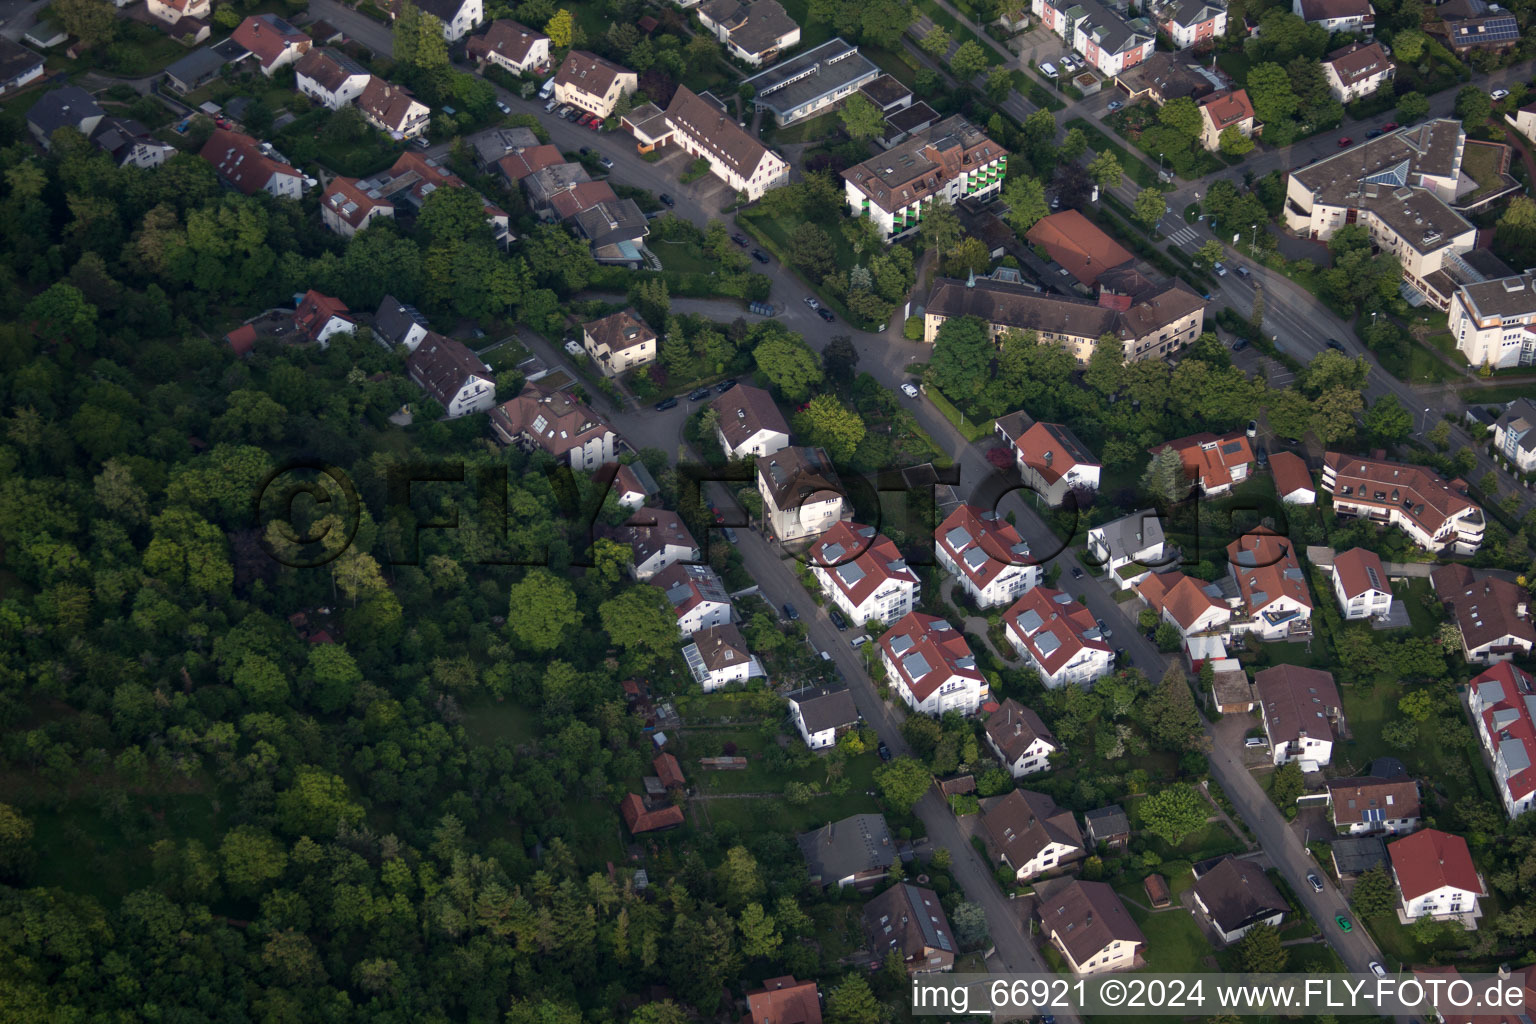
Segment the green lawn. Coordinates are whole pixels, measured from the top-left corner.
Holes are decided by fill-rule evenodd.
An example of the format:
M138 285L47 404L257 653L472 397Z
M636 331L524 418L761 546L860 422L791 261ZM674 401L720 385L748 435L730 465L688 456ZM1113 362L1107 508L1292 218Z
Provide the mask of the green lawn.
M741 225L783 263L789 265L790 238L800 221L793 215L770 216L760 206L740 211L736 214L737 223ZM840 297L827 292L819 282L810 282L801 277L802 281L817 295L822 303L834 311L840 318L857 326L870 327L849 312ZM839 268L850 268L860 261L843 232L834 229L826 232L830 238L834 249L834 265Z
M1187 837L1175 847L1171 846L1162 839L1151 835L1143 835L1149 847L1166 861L1175 860L1199 861L1227 853L1241 852L1244 847L1221 820L1209 822L1200 830ZM1122 801L1133 829L1142 828L1139 812L1139 806L1144 797L1134 797Z
M772 141L784 145L823 141L841 130L841 123L838 111L834 110L786 126L772 128Z
M1210 971L1211 966L1208 960L1214 954L1190 911L1177 907L1163 911L1149 912L1134 904L1126 904L1146 939L1145 953L1146 971L1158 973L1198 973Z
M1121 164L1123 170L1131 180L1144 187L1159 187L1157 171L1137 156L1113 141L1097 128L1082 118L1074 118L1066 123L1065 128L1079 128L1086 138L1090 147L1096 154L1108 150L1115 153Z
M880 806L861 789L852 788L843 796L820 795L804 806L794 806L781 799L713 799L704 804L710 827L717 828L724 823L734 824L741 832L801 833L855 814L880 812Z
M818 21L812 21L809 16L809 0L783 0L782 5L785 11L801 28L801 38L798 50L802 51L810 49L833 38L833 30L829 24Z
M1333 764L1340 775L1363 773L1375 757L1386 756L1402 758L1412 776L1433 781L1433 789L1443 789L1447 800L1452 805L1465 796L1477 794L1489 784L1485 768L1472 740L1462 747L1444 742L1435 718L1420 724L1420 742L1408 750L1400 750L1386 743L1381 731L1387 722L1400 717L1397 706L1406 689L1398 679L1348 685L1341 688L1345 718L1353 738L1335 750ZM1468 768L1466 780L1445 768L1452 761L1459 762Z
M1217 57L1218 67L1232 78L1234 86L1238 88L1245 87L1247 75L1251 66L1248 57L1241 52L1227 51L1220 53Z
M975 41L985 54L989 67L1002 63L1002 59L986 40L980 38L973 30L956 19L932 0L916 0L916 7L934 23L948 30L954 42L958 44L967 41Z
M1473 405L1491 406L1504 404L1522 397L1528 397L1532 392L1532 384L1520 384L1496 385L1485 387L1472 387L1461 389L1460 395L1464 402Z

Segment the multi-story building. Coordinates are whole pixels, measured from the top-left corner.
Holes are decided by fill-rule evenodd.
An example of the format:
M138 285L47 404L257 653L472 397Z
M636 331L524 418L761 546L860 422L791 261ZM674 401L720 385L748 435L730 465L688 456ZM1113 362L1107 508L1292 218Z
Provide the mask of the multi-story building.
M934 531L936 556L945 571L957 577L961 586L982 609L1009 604L1043 579L1043 567L1030 556L1028 543L1022 540L1016 529L995 512L962 502Z
M999 194L1006 173L1007 151L962 116L954 115L879 155L843 171L846 203L853 214L868 217L885 238L899 237L917 229L925 211L936 201L952 205L960 198L989 199Z
M895 691L913 711L938 717L950 710L965 715L973 714L989 696L989 686L963 634L942 619L915 611L907 614L876 641L887 678Z
M1165 442L1148 450L1154 454L1170 447L1178 453L1187 478L1207 496L1224 494L1248 478L1254 455L1245 433L1240 430L1220 436L1207 432Z
M1338 32L1371 34L1374 30L1375 12L1368 0L1292 0L1292 13L1302 18L1308 23L1318 25L1331 33Z
M368 70L345 54L328 48L313 48L295 64L295 82L297 91L335 112L351 104L360 96L370 77Z
M941 278L936 281L925 308L924 342L933 343L940 326L949 319L973 315L984 321L999 340L1008 330L1035 331L1040 341L1058 344L1072 352L1080 366L1086 366L1098 339L1108 333L1122 339L1127 362L1168 355L1194 342L1202 329L1205 300L1180 279L1157 284L1135 275L1138 281L1129 294L1110 291L1102 277L1098 301L1042 294L1025 285L988 279L964 280Z
M859 52L857 47L839 38L834 39L782 61L771 68L747 79L744 84L753 87L752 101L756 110L770 113L778 125L785 126L823 112L881 75L880 68Z
M703 629L693 635L692 642L683 648L685 662L705 693L713 692L735 682L744 683L754 675L761 677L764 673L761 665L749 650L735 625L727 623Z
M1148 58L1154 50L1156 29L1146 18L1127 18L1097 0L1032 0L1032 11L1041 22L1064 39L1069 48L1083 55L1089 64L1110 79Z
M1468 685L1468 703L1480 740L1492 763L1502 802L1512 819L1536 807L1536 682L1531 675L1506 660L1494 665L1471 680Z
M1494 450L1517 471L1523 473L1536 472L1536 402L1525 397L1510 402L1494 424Z
M454 43L462 39L484 20L482 0L414 0L420 10L437 18L441 23L444 36L449 43Z
M1216 632L1224 632L1231 619L1231 610L1218 586L1177 571L1147 575L1136 587L1137 593L1145 605L1157 613L1162 621L1172 624L1186 641L1193 636Z
M208 19L212 12L211 0L146 0L146 12L169 25L177 25L182 19Z
M244 57L255 58L264 75L269 77L282 67L295 62L311 49L311 38L277 15L268 13L249 16L244 19L231 35L231 40L246 51Z
M519 395L497 407L490 416L492 428L505 444L517 443L530 450L543 451L574 469L590 472L615 459L617 436L612 427L583 403L565 390L547 390L537 381L528 381Z
M1113 889L1104 882L1076 880L1039 901L1035 913L1043 936L1063 955L1070 970L1079 976L1132 968L1136 965L1138 956L1146 944L1145 937Z
M1087 537L1087 552L1121 590L1131 589L1168 561L1168 555L1164 552L1165 537L1160 514L1151 509L1143 509L1089 529Z
M1102 635L1093 614L1070 595L1041 585L1026 592L1004 615L1003 620L1010 644L1038 672L1046 688L1055 689L1073 683L1086 687L1113 668L1114 652Z
M1392 81L1395 76L1395 66L1381 44L1376 42L1356 42L1328 54L1322 64L1332 95L1342 103L1349 103L1373 94L1385 84Z
M1475 49L1502 51L1510 49L1518 43L1522 35L1519 23L1513 11L1500 4L1482 0L1447 0L1442 4L1435 6L1431 14L1425 18L1424 28L1430 33L1444 38L1448 46L1459 54Z
M1461 175L1466 136L1459 120L1437 119L1397 130L1296 170L1289 176L1284 211L1286 226L1303 237L1326 242L1344 224L1361 223L1379 249L1400 259L1406 284L1438 309L1448 310L1457 281L1445 270L1453 255L1472 250L1476 241L1476 227L1452 207L1459 193L1472 190L1471 179Z
M1168 35L1175 49L1182 50L1204 43L1213 43L1226 32L1228 14L1224 0L1170 0L1153 8L1154 19L1159 29Z
M984 726L984 734L988 745L1014 779L1050 769L1049 757L1059 749L1056 739L1036 713L1010 697L995 711L989 715Z
M1426 829L1387 845L1387 850L1401 899L1400 913L1409 920L1425 917L1475 919L1482 915L1479 900L1489 892L1474 864L1465 838L1434 829Z
M1008 866L1017 881L1025 881L1063 868L1082 859L1086 854L1086 844L1072 811L1059 808L1047 794L1015 789L1004 795L990 798L983 802L980 814L982 829L988 845L999 863Z
M1458 349L1473 366L1503 369L1536 364L1536 272L1528 272L1494 280L1463 284L1455 290L1450 307L1448 324Z
M634 93L637 87L637 75L632 71L586 51L571 50L555 75L555 97L559 102L605 118L611 116L620 96Z
M1237 590L1236 607L1246 617L1230 624L1233 633L1251 633L1264 641L1309 636L1313 603L1292 543L1261 525L1227 546L1228 569Z
M1297 761L1304 771L1314 771L1330 763L1336 723L1342 724L1342 702L1332 675L1326 671L1285 664L1263 670L1255 674L1254 681L1264 727L1275 766Z
M869 901L861 914L867 948L877 960L883 960L891 950L901 955L909 974L940 972L952 969L956 950L953 934L938 895L933 890L899 882Z
M728 459L754 458L776 454L789 446L789 427L767 390L746 384L739 384L711 401L710 406L718 414L716 434Z
M1023 410L997 418L994 431L1014 451L1016 463L1025 485L1032 490L1050 507L1061 507L1074 492L1098 491L1102 467L1079 439L1065 425L1035 422Z
M379 218L394 219L395 211L394 203L381 195L372 195L359 188L359 180L337 176L327 184L321 204L322 223L330 230L345 237L350 237Z
M478 412L488 411L494 406L496 382L491 369L461 342L430 331L406 361L409 377L442 405L445 418L452 419Z
M1482 510L1465 495L1465 485L1459 481L1449 483L1433 471L1425 467L1335 452L1325 452L1321 488L1332 495L1336 514L1355 517L1401 528L1418 547L1438 554L1473 555L1481 545L1486 524Z
M801 37L801 28L788 14L778 0L705 0L695 10L701 25L725 45L731 55L751 66L758 67L771 62L782 52L798 44Z
M873 527L838 521L807 550L807 562L823 593L857 626L872 621L895 622L912 610L920 594L921 582L915 571L908 566L894 543Z
M1515 583L1492 576L1479 577L1471 568L1462 564L1440 566L1431 573L1431 584L1436 593L1448 607L1461 635L1464 656L1467 663L1486 664L1528 656L1536 644L1536 628L1532 625L1528 591Z
M395 139L405 139L417 137L426 129L430 120L430 108L415 99L407 88L393 84L375 75L369 79L355 104L367 122Z
M711 94L697 94L679 85L665 113L654 114L654 104L633 111L622 120L644 145L654 148L673 142L687 154L706 160L711 172L735 191L756 201L768 190L788 183L789 167L786 161L743 129Z
M1245 89L1220 91L1205 97L1198 101L1202 122L1200 141L1204 148L1212 152L1219 151L1221 138L1226 129L1234 129L1245 137L1251 137L1260 131L1261 126L1256 122L1253 108Z
M676 511L656 508L637 510L615 534L617 540L628 545L631 550L630 572L637 580L645 581L677 562L697 563L702 559L700 546Z
M270 146L244 134L223 129L215 129L201 151L201 157L213 165L219 176L227 185L248 196L263 191L278 198L300 199L306 184L304 175L284 160Z
M707 628L731 623L733 616L729 596L718 574L707 565L677 562L649 579L650 584L661 588L676 615L681 636L690 637Z
M1421 811L1419 785L1414 779L1403 776L1390 779L1372 776L1329 780L1325 785L1334 824L1340 834L1355 835L1378 833L1394 834L1411 832L1418 824Z
M773 537L782 542L799 541L825 532L848 513L847 502L825 450L812 447L794 447L756 458L756 471L758 489L764 503L764 517Z
M630 310L624 310L583 325L583 346L605 376L614 377L635 367L654 362L657 351L657 335Z
M1274 480L1276 493L1282 503L1311 505L1316 503L1316 486L1305 460L1293 452L1281 451L1270 455L1270 470Z
M490 24L484 33L469 40L466 47L468 56L479 63L497 66L515 74L535 71L548 66L551 60L550 41L548 36L508 19L497 19Z
M1366 620L1390 615L1392 595L1384 566L1379 556L1366 549L1358 547L1336 554L1332 568L1332 588L1342 616L1345 620Z

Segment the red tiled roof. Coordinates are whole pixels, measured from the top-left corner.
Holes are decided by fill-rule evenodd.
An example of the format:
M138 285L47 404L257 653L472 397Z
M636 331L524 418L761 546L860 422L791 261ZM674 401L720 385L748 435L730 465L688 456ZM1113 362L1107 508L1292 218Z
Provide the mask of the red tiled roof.
M976 666L973 654L964 636L943 619L917 612L910 612L877 640L891 662L895 665L903 683L919 703L931 696L941 684L956 676L971 679L984 685L985 677ZM912 676L909 664L914 654L920 655L929 670L916 678ZM896 641L904 638L911 641L909 646L897 645ZM902 646L898 654L895 646Z
M225 339L230 345L235 354L243 357L253 349L257 339L257 332L253 325L245 324L229 332Z
M993 512L968 504L961 504L934 531L935 540L977 588L984 588L1011 566L1035 562L1014 526ZM960 538L950 536L958 529L963 529L971 540L957 544ZM965 556L972 550L978 550L989 556L983 559L975 555L975 562Z
M1234 91L1215 93L1199 101L1199 105L1209 121L1219 130L1254 118L1254 112L1246 90L1239 89Z
M1536 629L1531 622L1528 591L1516 584L1493 576L1478 577L1467 565L1457 563L1439 567L1432 572L1431 581L1436 594L1450 606L1468 652L1511 636L1530 644L1536 644Z
M1447 886L1482 895L1484 888L1472 860L1466 841L1461 837L1433 829L1426 829L1389 844L1387 850L1403 896L1407 900L1412 900Z
M497 166L508 181L516 183L544 168L566 162L559 149L553 145L545 144L527 148L507 154L497 161Z
M1045 587L1036 587L1024 594L1003 616L1007 630L1029 649L1033 658L1046 674L1053 674L1084 650L1111 652L1109 645L1100 637L1094 616L1085 606L1061 591ZM1040 624L1028 629L1021 619L1028 619L1031 611L1039 618ZM1045 640L1048 635L1054 642Z
M1166 610L1181 627L1187 630L1193 627L1202 615L1212 609L1227 609L1226 604L1207 593L1205 588L1211 585L1181 572L1154 573L1137 585L1137 591L1145 598L1152 609L1160 613Z
M274 175L282 174L294 177L302 177L298 169L267 156L261 149L258 141L250 136L224 129L215 129L199 155L214 166L221 177L245 195L252 195L265 188Z
M607 181L583 181L564 191L557 193L550 197L550 204L561 219L568 219L584 211L605 202L617 202L617 196Z
M1363 548L1354 548L1336 555L1334 562L1334 571L1340 582L1346 598L1354 598L1372 590L1390 593L1386 571L1380 558L1375 553Z
M257 57L263 68L268 68L293 44L307 52L312 42L309 37L275 15L262 14L249 16L237 27L232 35L233 40Z
M1516 802L1536 789L1536 720L1532 717L1536 709L1536 679L1507 660L1492 667L1470 680L1469 689L1484 695L1480 717L1483 728L1494 744L1493 755L1497 757L1503 744L1512 743L1524 751L1525 768L1510 772L1506 787ZM1484 684L1498 684L1502 690L1502 696L1495 701ZM1519 752L1511 750L1505 761L1512 770L1518 764Z
M294 325L312 341L317 340L320 333L334 316L351 321L348 308L342 301L310 289L294 312Z
M1380 811L1379 819L1417 818L1420 813L1420 796L1417 782L1410 778L1358 777L1332 780L1326 783L1332 804L1333 819L1336 825L1368 823L1367 812L1373 810Z
M829 530L818 538L808 551L808 562L811 566L826 569L834 584L855 608L889 582L905 582L915 585L920 582L915 571L908 567L894 542L868 527L840 520Z
M653 761L653 766L659 778L668 789L685 786L686 782L676 757L670 753L662 752Z
M393 216L394 206L388 199L372 197L358 188L358 179L336 177L326 186L321 204L354 228L362 228L375 210L387 210Z
M637 794L630 793L625 797L620 806L620 813L631 834L638 835L647 832L682 825L685 819L682 808L672 805L653 810L646 809L643 799Z
M1026 238L1031 244L1045 248L1053 260L1062 265L1078 280L1092 287L1101 273L1133 261L1132 255L1076 210L1064 210L1039 220L1027 233Z
M1060 424L1035 422L1013 441L1025 465L1037 471L1047 483L1055 483L1077 465L1099 465L1092 454L1068 428Z
M1152 454L1171 446L1180 456L1187 476L1206 490L1233 483L1232 470L1253 461L1253 454L1245 433L1238 431L1220 436L1206 432L1166 442L1149 449Z
M1383 510L1396 509L1409 517L1428 535L1434 537L1449 518L1480 507L1454 488L1440 475L1425 467L1337 452L1324 452L1324 465L1334 471L1333 491L1338 499Z
M1446 1000L1435 1009L1444 1024L1530 1024L1531 1018L1529 1008L1536 1004L1536 967L1512 970L1508 978L1500 983L1501 988L1511 985L1522 987L1524 994L1522 1003L1501 1011L1493 1010L1480 1013L1469 1013ZM1442 985L1461 976L1456 966L1427 966L1415 968L1413 972L1414 978L1422 983L1437 979ZM1446 988L1439 988L1439 993L1446 993Z
M1264 527L1258 527L1227 546L1228 562L1237 581L1245 610L1251 615L1257 615L1277 599L1288 596L1308 609L1314 607L1291 542Z
M1312 476L1303 459L1294 452L1275 452L1270 458L1270 469L1275 480L1277 493L1282 497L1299 490L1311 491L1315 494L1316 489Z
M537 381L528 381L518 395L493 409L490 416L492 427L505 443L512 443L514 438L523 437L557 458L565 457L571 450L585 445L594 438L612 432L612 427L598 415L568 392L560 390L545 390Z
M792 975L765 980L763 989L747 994L749 1017L743 1024L823 1024L817 984L810 981L796 981Z

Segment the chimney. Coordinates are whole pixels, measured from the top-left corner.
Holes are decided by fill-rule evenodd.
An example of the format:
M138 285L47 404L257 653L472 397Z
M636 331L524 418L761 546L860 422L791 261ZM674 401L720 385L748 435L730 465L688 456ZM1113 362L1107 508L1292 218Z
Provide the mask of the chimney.
M1053 451L1048 450L1043 454L1044 461L1047 466L1051 465L1053 461Z

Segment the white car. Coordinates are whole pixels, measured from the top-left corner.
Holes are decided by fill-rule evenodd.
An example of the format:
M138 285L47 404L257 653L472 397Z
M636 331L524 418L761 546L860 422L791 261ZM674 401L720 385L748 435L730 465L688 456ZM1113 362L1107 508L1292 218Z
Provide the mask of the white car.
M1219 276L1226 276L1227 270L1223 263L1219 261L1212 264L1213 271Z
M553 112L559 104L558 99L551 98L546 104L544 108L546 112Z
M1379 977L1387 977L1387 972L1381 963L1372 961L1369 965L1372 972Z
M819 309L820 305L819 301L813 297L807 296L804 300L807 305L813 310Z
M1039 69L1047 78L1054 79L1058 78L1058 72L1056 67L1050 61L1040 64Z
M908 398L917 398L919 394L918 388L909 382L904 382L901 386L902 391Z
M1077 59L1069 55L1065 55L1060 58L1060 64L1063 69L1069 71L1074 71L1078 65Z
M1508 90L1500 88L1492 91L1490 94L1490 98L1495 102L1499 102L1505 99L1509 96Z
M501 101L497 101L495 105L500 112L505 115L510 115L512 111L508 105Z
M871 638L868 634L864 634L854 638L850 642L851 647L858 648L866 644L871 642Z

